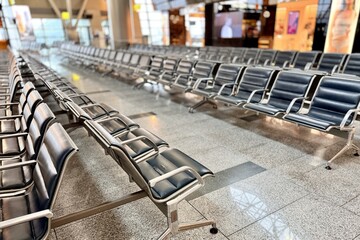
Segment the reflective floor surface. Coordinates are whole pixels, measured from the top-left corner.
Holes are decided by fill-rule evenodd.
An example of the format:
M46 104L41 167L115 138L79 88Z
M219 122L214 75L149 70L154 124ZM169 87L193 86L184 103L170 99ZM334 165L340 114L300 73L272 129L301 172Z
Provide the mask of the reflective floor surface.
M220 104L217 111L210 106L201 107L195 114L188 113L187 108L200 99L190 94L177 94L165 91L160 86L153 90L160 91L161 95L151 92L151 86L141 90L133 90L130 84L108 77L103 78L97 73L67 65L64 61L60 62L58 57L53 57L50 62L51 66L65 76L72 79L73 83L93 99L111 105L123 114L132 116L141 126L163 138L172 146L180 149L215 172L215 178L207 179L208 185L197 193L188 197L180 206L180 220L187 221L213 218L218 222L219 234L211 235L208 227L190 231L176 235L173 239L299 239L307 240L334 239L360 239L360 158L348 152L333 164L333 170L329 171L324 169L325 160L329 159L345 145L345 139L318 132L289 123ZM93 206L106 201L114 200L125 194L139 190L135 183L129 183L127 176L111 157L105 156L100 146L82 129L77 129L70 134L80 150L68 165L54 210L56 217ZM166 228L166 218L149 199L143 199L115 209L52 230L50 239L156 239ZM360 145L359 137L356 133L356 143Z

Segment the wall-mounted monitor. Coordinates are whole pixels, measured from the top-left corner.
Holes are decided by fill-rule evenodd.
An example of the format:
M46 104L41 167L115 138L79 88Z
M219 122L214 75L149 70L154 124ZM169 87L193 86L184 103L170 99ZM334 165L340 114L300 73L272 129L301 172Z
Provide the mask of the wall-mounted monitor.
M220 13L216 14L215 19L215 33L218 39L219 38L241 38L242 36L242 27L243 13L241 12L223 12L225 13Z

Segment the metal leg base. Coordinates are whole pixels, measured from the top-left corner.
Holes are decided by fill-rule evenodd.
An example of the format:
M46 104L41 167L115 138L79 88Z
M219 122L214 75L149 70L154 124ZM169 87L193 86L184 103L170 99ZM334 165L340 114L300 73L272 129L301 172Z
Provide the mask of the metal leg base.
M352 129L349 133L347 142L345 146L333 157L328 161L325 167L325 169L330 170L332 169L330 165L334 160L342 155L347 151L351 149L355 150L355 152L354 156L359 156L359 147L356 146L353 142L354 135L355 133L355 129Z
M178 228L176 232L182 232L198 228L211 225L213 227L210 229L210 233L215 234L219 233L218 232L215 221L211 220L202 220L204 221L199 221L191 223L189 223L179 224ZM176 233L172 233L171 229L169 226L164 232L158 239L159 240L171 239L170 238L170 236L174 235Z
M189 113L194 113L194 110L205 104L211 104L215 110L216 108L217 110L217 104L215 102L211 101L207 98L204 98L203 100L190 107L189 108Z

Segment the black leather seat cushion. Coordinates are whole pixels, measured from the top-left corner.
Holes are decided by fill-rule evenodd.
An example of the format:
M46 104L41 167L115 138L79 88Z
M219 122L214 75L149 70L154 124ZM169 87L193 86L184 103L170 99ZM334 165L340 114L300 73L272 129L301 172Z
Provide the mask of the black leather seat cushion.
M90 119L97 119L101 118L105 116L114 115L118 114L118 111L107 105L102 103L98 104L96 104L92 106L87 106L82 109L92 118Z
M154 178L162 175L184 166L188 166L194 169L201 176L210 175L214 174L210 170L187 155L177 149L169 149L164 151L155 157L146 161L142 162L138 165L144 178L148 181ZM163 199L169 196L193 181L196 179L191 172L185 171L187 172L182 172L160 182L154 186L151 190L154 198L159 199Z
M138 124L137 124L127 117L121 114L117 114L119 115L116 115L110 119L106 119L103 121L99 122L99 126L100 125L108 132L113 135L121 132L129 128L129 127L133 127L137 126L138 128Z
M12 156L21 154L25 149L25 144L24 137L13 137L9 138L1 139L0 144L0 156Z
M321 130L325 130L329 128L330 126L334 126L337 125L336 123L317 118L311 117L310 116L296 113L291 113L287 115L286 114L285 119L286 119L294 122L308 127L317 129Z
M0 185L0 190L18 189L22 188L26 186L31 182L32 178L32 168L29 166L23 166L25 167L21 167L10 169L4 170L0 172L0 176L1 180ZM9 164L17 163L27 161L27 155L24 155L21 159L9 160L5 161L1 161L1 166L5 166Z
M283 111L283 110L269 104L251 103L250 104L246 104L246 108L260 112L265 113L269 115L274 115L278 114L278 113Z
M15 133L19 131L21 126L20 119L18 118L14 119L4 120L0 120L0 134L4 134Z
M136 137L141 136L145 136L148 138L159 147L165 146L169 146L166 142L155 135L142 128L138 128L127 132L117 137L121 141L129 140ZM131 157L134 158L139 156L145 154L153 149L152 145L151 145L145 141L147 140L144 140L140 141L136 141L127 145L126 150Z
M32 213L40 210L39 204L38 197L35 191L31 191L29 195L21 196L6 198L1 199L2 215L2 220L6 220L21 216ZM20 224L10 227L6 228L2 230L1 239L41 239L45 235L47 227L48 221L45 217L41 219L32 221Z

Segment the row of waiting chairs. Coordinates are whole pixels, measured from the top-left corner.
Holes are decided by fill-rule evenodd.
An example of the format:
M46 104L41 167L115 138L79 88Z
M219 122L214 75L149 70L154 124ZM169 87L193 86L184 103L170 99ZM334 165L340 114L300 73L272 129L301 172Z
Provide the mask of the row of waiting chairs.
M66 165L69 160L78 149L60 123L55 123L55 116L36 89L32 81L25 82L22 75L28 76L24 60L7 51L1 53L1 79L0 110L0 137L1 141L0 156L0 168L1 174L0 197L1 219L0 223L1 239L44 239L49 235L51 219L53 215L52 210Z
M346 55L341 55L341 63L336 62L333 54L323 54L316 69L307 69L303 70L270 66L257 66L246 64L232 64L195 60L173 58L160 55L151 57L149 66L143 63L129 64L135 55L139 59L147 55L118 51L116 55L127 54L129 61L116 63L95 58L91 56L86 61L94 66L106 65L114 71L123 74L127 79L140 78L144 80L135 86L140 87L147 83L162 84L172 89L180 90L202 96L203 100L189 108L190 113L205 103L211 103L216 109L216 102L221 102L268 115L278 117L291 122L325 132L335 132L340 131L347 132L349 136L346 146L328 162L327 169L331 169L329 164L347 150L353 148L358 155L358 148L352 143L355 131L354 121L357 115L359 104L360 90L359 92L360 78L354 75L337 73L332 69L341 69L341 64L345 59ZM347 73L357 68L359 54L351 54L347 60L342 71ZM77 61L86 58L82 52L72 52L71 61ZM307 113L303 114L304 109Z
M180 224L177 219L178 203L205 184L203 178L214 175L210 170L178 149L170 148L167 142L143 128L130 119L111 107L102 103L96 103L83 93L70 82L43 64L35 57L27 55L27 60L38 82L43 84L56 100L61 108L69 115L69 122L66 126L67 130L80 126L85 128L88 132L100 145L119 165L142 190L124 197L122 199L130 199L120 203L124 204L147 195L164 213L168 220L168 228L159 238L164 239L180 231L208 225L212 225L211 233L216 233L217 229L214 220L208 220L185 224ZM79 214L79 219L83 217L83 214ZM55 220L55 226L59 226L56 222Z

